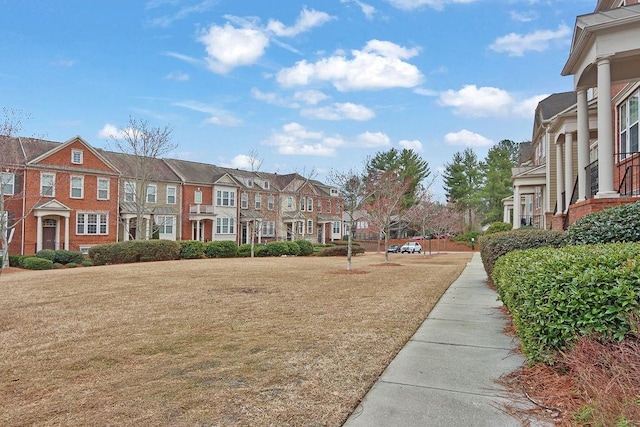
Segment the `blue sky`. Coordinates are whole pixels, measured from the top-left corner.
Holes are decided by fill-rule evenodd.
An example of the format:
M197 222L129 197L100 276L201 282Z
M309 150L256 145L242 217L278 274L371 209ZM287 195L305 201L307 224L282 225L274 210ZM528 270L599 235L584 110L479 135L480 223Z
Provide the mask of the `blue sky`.
M414 148L429 164L433 173L438 173L456 152L471 146L482 159L491 145L505 138L521 142L531 138L533 113L538 101L551 93L572 90L572 78L559 76L567 58L576 16L593 12L597 0L310 0L303 2L283 0L63 0L0 0L0 106L23 110L31 118L25 122L25 134L63 142L78 134L96 147L113 148L109 137L126 125L130 116L149 121L149 125L174 128L172 140L179 145L172 157L249 169L250 154L263 160L261 170L282 173L315 171L318 179L325 180L329 171L362 167L368 156L393 148ZM440 182L432 191L443 194Z

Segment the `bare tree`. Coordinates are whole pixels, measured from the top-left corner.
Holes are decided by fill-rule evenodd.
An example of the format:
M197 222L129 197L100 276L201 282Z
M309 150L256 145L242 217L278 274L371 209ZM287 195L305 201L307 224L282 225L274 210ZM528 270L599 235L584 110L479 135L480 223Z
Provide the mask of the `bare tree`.
M389 262L388 252L386 251L391 230L393 226L397 225L403 221L406 212L403 205L404 197L411 182L402 180L397 172L393 171L378 171L367 176L365 184L369 195L365 204L365 209L369 216L369 220L380 232L380 237L384 237L385 261Z
M130 185L135 188L125 189L125 193L129 190L129 194L133 193L133 200L130 201L135 205L136 222L136 232L135 239L145 239L149 237L143 231L142 226L147 207L147 194L148 185L154 181L155 171L154 164L156 160L175 149L178 145L171 141L172 128L168 127L151 127L146 120L137 119L130 116L127 126L121 128L118 135L111 135L114 145L120 152L127 154L132 176L126 177L130 179L125 182L125 186Z
M24 218L9 218L8 204L14 199L23 197L20 190L18 193L16 186L16 178L19 167L19 159L9 154L11 138L23 131L22 118L30 117L20 110L2 107L2 121L0 121L0 152L3 152L0 156L0 248L2 256L0 260L0 274L2 273L2 269L9 266L9 255L8 250L12 235L16 227Z
M354 227L356 212L362 209L368 197L366 181L362 172L352 169L345 173L335 172L331 172L330 179L335 186L338 187L343 198L343 212L347 214L349 227L347 257L347 270L351 270L352 252L352 231Z

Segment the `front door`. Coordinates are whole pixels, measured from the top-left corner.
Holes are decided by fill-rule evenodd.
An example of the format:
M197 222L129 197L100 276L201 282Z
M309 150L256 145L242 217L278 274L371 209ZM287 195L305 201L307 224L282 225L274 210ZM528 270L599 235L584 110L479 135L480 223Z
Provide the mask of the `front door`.
M43 232L42 237L43 235L42 249L48 249L55 250L56 248L57 223L57 221L53 219L43 219Z

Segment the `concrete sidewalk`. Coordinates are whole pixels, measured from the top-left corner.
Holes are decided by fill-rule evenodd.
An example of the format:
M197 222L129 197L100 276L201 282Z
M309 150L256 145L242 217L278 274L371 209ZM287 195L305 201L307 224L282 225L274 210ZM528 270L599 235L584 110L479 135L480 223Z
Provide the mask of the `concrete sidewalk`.
M475 253L471 261L457 280L448 289L415 334L390 364L344 425L345 427L374 426L520 426L520 422L501 411L501 405L508 401L505 393L495 381L499 376L513 371L523 364L525 358L512 352L516 345L515 340L502 332L508 321L498 308L503 304L497 300L497 294L486 285L486 276L479 253Z

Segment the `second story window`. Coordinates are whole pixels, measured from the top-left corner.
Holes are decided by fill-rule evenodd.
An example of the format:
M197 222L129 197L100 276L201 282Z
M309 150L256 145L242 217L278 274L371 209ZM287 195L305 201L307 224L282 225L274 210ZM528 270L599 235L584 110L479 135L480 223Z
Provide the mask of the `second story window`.
M227 206L231 207L235 206L235 192L233 191L222 190L218 190L216 194L216 205L221 206Z
M83 164L83 151L81 150L71 150L71 160L72 164Z
M202 198L202 191L198 188L194 193L194 203L197 204L202 204L203 199Z
M55 197L55 174L51 173L41 173L41 184L40 186L41 190L40 192L41 196L51 197Z
M268 198L268 207L267 205L268 210L273 210L274 208L274 197L273 195L269 195Z
M322 213L322 201L323 200L319 199L317 201L317 209L318 213Z
M300 209L301 211L305 211L306 205L306 199L305 197L301 197L299 203Z
M100 200L109 200L110 194L110 182L108 178L98 178L97 181L97 199Z
M156 203L157 199L157 185L153 184L149 184L147 187L146 198L147 203Z
M313 210L313 198L309 197L307 199L307 211L312 212Z
M293 208L293 198L292 196L288 196L287 199L287 205L286 203L287 208Z
M256 210L260 210L261 209L262 197L260 194L256 194L255 197L255 202L254 200L255 205L254 205Z
M242 193L241 196L241 208L243 209L247 209L248 207L248 196L246 193Z
M327 201L327 213L329 213L329 215L332 211L331 201L329 201L331 200Z
M70 193L70 197L73 198L83 198L84 178L81 176L72 176L71 178Z
M124 200L127 202L135 202L136 196L136 186L135 182L129 181L125 181L124 186Z
M167 186L166 191L166 203L169 204L176 204L176 200L177 188L174 186Z
M0 173L0 195L15 195L15 174L11 173L6 173L2 172L4 173Z

